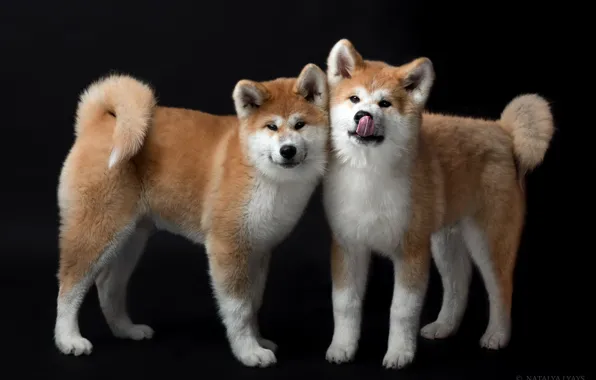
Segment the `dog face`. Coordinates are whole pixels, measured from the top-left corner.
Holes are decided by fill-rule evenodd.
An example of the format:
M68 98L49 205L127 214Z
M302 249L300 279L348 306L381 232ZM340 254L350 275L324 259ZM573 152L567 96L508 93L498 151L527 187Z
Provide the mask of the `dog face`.
M314 180L323 175L327 160L327 146L329 137L328 88L326 74L315 64L308 64L303 69L298 78L282 78L266 82L258 82L242 80L238 82L233 94L237 114L241 122L242 133L249 159L261 173L275 181L297 181Z
M333 148L340 158L361 166L379 165L383 162L392 162L407 153L417 135L422 114L434 80L434 68L429 58L420 58L401 66L392 66L382 62L364 60L348 40L340 40L332 49L328 58L328 70L327 75L330 88L330 117Z

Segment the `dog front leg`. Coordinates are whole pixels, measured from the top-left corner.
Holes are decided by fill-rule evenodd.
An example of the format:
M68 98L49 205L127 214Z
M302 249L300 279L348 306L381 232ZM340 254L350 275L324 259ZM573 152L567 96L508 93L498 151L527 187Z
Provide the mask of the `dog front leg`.
M252 270L250 261L254 256L250 249L211 235L206 245L209 258L210 272L214 293L217 300L219 313L226 330L228 340L234 356L244 365L252 367L266 367L276 363L276 358L273 351L260 345L257 327L255 322L260 301L260 297L256 297L255 290L259 284L255 275L256 271Z
M427 288L430 265L430 235L426 240L424 237L414 236L406 234L401 251L393 257L394 267L394 289L390 312L390 327L387 352L383 360L383 366L387 368L402 368L410 364L414 359L417 347L417 339L421 313Z

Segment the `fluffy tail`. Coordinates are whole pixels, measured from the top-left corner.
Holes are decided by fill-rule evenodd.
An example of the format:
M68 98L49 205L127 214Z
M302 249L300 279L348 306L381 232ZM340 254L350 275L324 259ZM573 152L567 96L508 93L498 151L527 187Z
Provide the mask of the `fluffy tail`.
M87 128L95 128L95 124L108 113L116 118L116 124L112 136L113 144L108 163L108 168L133 157L141 148L148 130L157 101L153 90L149 85L127 75L112 75L94 82L81 95L76 115L75 135L84 134Z
M516 97L506 106L501 115L500 122L501 126L511 134L513 141L514 154L515 154L520 171L524 174L532 170L540 164L543 160L553 135L554 131L553 117L548 102L543 98L535 94L527 94Z

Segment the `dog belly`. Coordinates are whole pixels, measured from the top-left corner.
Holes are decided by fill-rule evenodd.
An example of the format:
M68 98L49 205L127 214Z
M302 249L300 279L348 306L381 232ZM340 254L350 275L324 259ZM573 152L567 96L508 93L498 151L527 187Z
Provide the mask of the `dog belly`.
M197 229L188 230L177 224L171 221L165 219L158 215L153 214L151 218L155 226L158 230L166 231L173 234L186 238L193 242L201 245L205 245L205 237L203 233Z

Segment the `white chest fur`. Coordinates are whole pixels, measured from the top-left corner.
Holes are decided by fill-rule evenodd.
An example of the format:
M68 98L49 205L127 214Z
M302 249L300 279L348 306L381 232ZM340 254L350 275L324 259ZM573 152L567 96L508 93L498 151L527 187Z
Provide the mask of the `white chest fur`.
M259 250L270 250L288 236L301 217L316 186L316 183L298 182L276 183L267 179L257 179L246 209L245 220L246 233L254 249Z
M409 219L410 193L409 181L407 175L400 176L395 173L391 175L383 175L365 168L358 168L335 161L329 166L329 172L324 181L324 203L326 214L333 232L340 239L347 244L359 246L363 245L368 249L384 254L391 255L398 249L399 243Z

